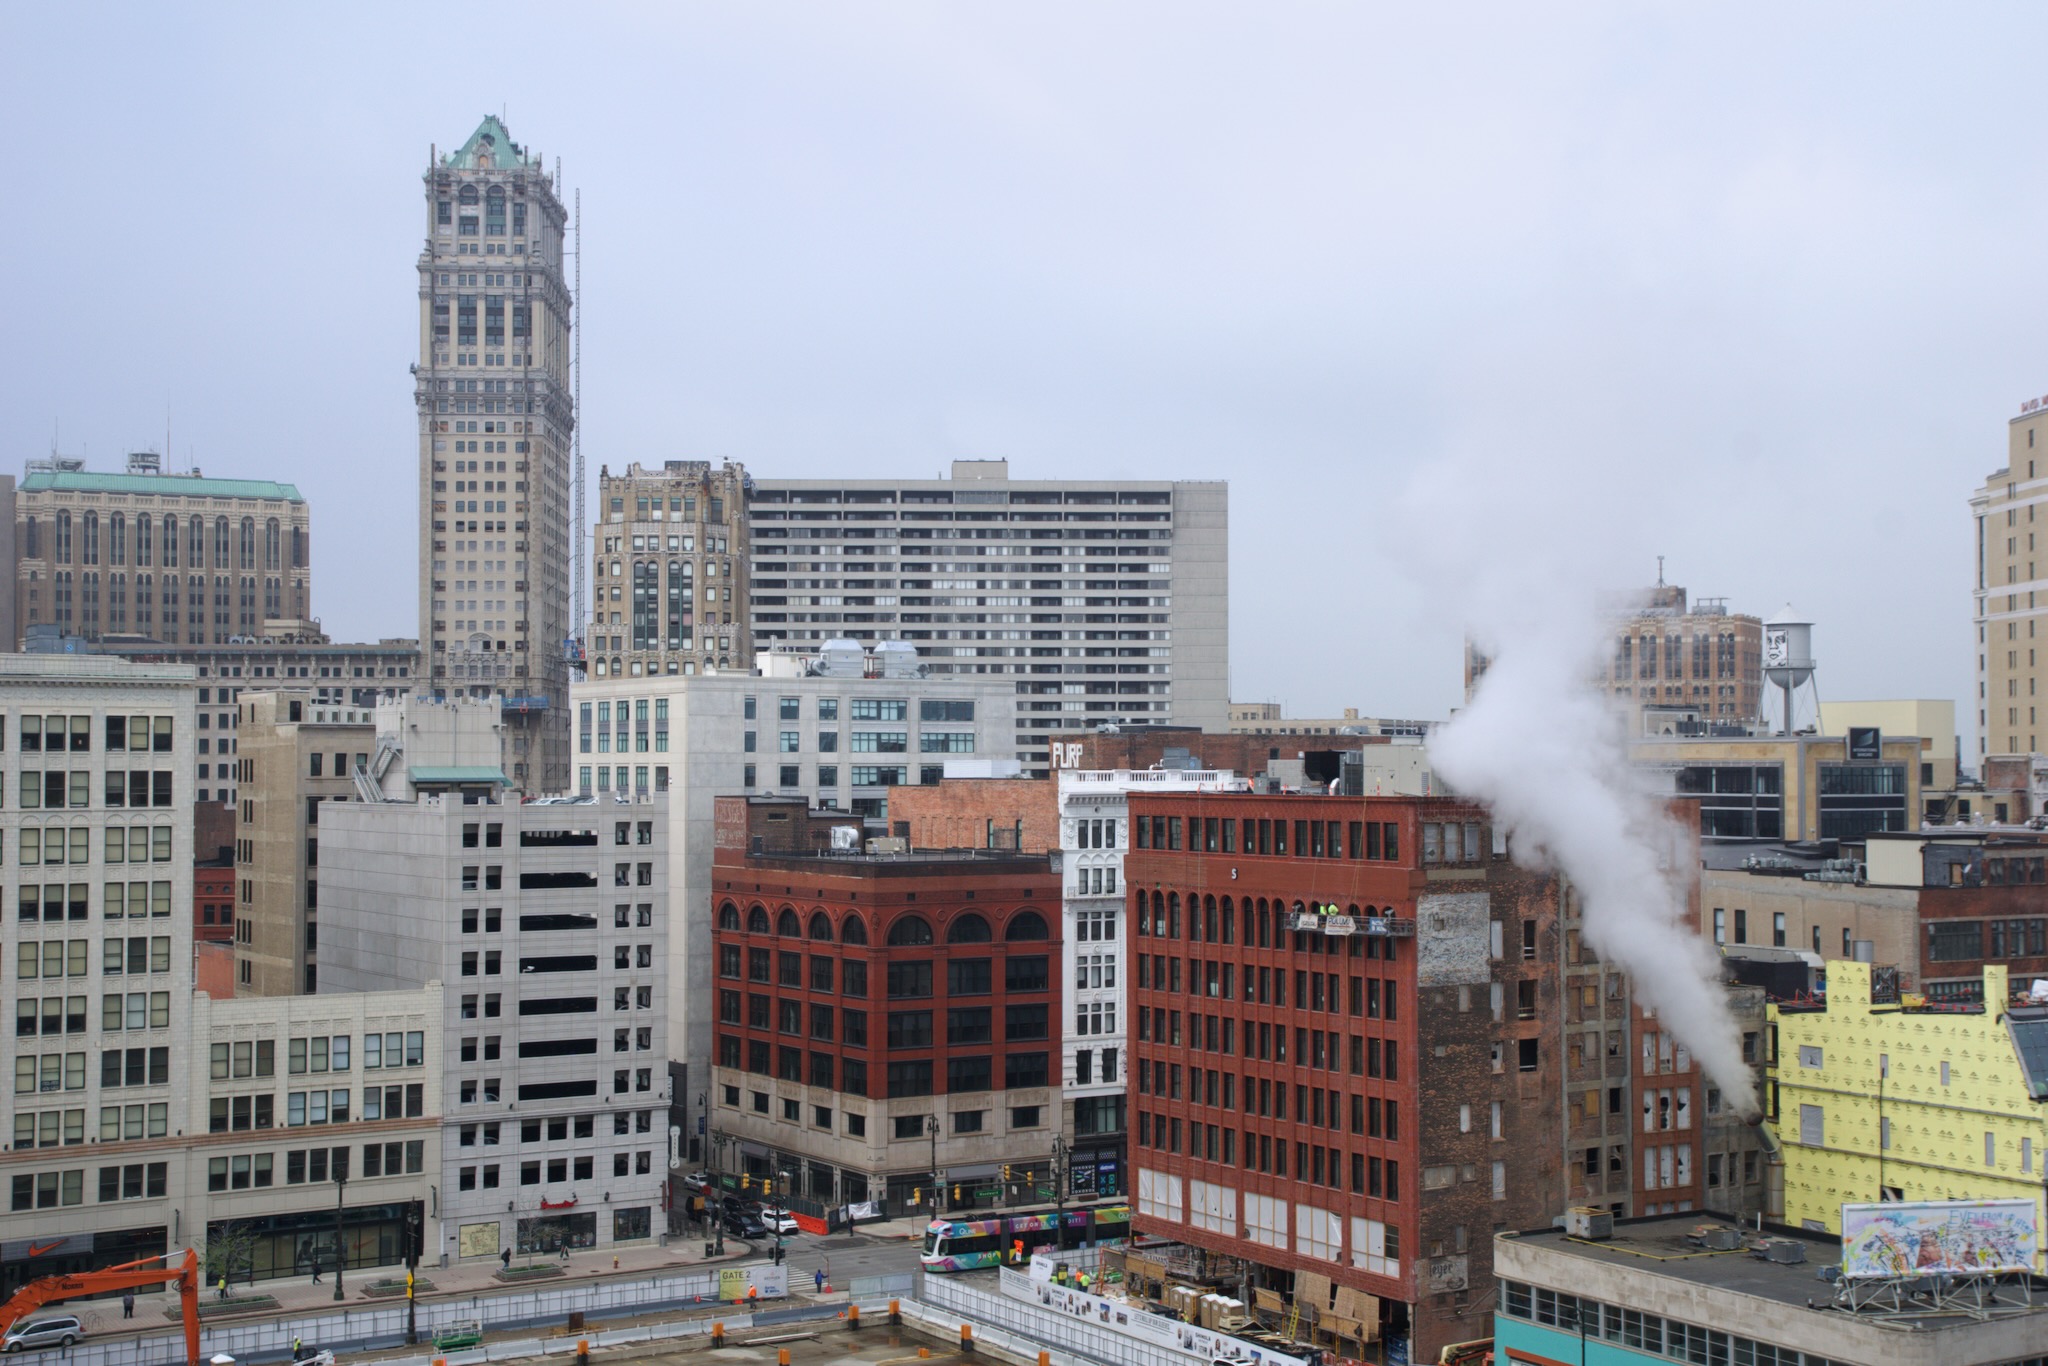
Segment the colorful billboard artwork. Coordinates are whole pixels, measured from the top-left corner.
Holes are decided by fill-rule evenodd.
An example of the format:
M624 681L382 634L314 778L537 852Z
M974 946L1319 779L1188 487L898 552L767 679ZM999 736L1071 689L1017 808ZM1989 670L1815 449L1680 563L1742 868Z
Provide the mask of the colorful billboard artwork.
M2036 1205L2031 1199L1844 1204L1842 1208L1842 1275L1850 1280L1940 1274L1959 1275L2030 1272L2034 1268L2039 1242Z

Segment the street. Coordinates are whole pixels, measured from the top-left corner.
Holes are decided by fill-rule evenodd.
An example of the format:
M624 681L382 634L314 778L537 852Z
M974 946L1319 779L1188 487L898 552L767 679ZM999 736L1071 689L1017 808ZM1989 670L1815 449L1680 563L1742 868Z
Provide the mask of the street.
M844 1290L853 1278L912 1273L918 1268L919 1241L898 1236L836 1233L822 1237L808 1234L786 1235L783 1244L792 1294L805 1295L812 1293L814 1271L824 1267L834 1290ZM766 1257L773 1245L773 1237L757 1241L761 1257Z

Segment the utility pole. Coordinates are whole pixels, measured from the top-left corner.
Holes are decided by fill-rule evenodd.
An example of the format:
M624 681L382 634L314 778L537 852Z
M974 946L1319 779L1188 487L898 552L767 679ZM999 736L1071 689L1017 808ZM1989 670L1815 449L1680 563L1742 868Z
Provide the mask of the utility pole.
M1055 1186L1056 1208L1056 1248L1064 1250L1067 1243L1067 1235L1064 1217L1065 1169L1068 1158L1068 1148L1064 1135L1055 1135L1053 1141L1052 1178Z
M417 1203L408 1204L407 1215L408 1237L406 1287L407 1309L407 1345L417 1344L415 1279L419 1263L419 1244L422 1221Z
M345 1204L345 1188L348 1177L347 1148L336 1149L333 1155L333 1169L337 1192L337 1201L335 1219L336 1250L335 1286L332 1300L339 1302L344 1300L343 1270L346 1260L343 1223Z
M939 1124L934 1115L927 1117L927 1131L931 1146L931 1162L933 1190L931 1215L936 1218L940 1208L940 1192L941 1180L936 1158L936 1142L939 1132Z

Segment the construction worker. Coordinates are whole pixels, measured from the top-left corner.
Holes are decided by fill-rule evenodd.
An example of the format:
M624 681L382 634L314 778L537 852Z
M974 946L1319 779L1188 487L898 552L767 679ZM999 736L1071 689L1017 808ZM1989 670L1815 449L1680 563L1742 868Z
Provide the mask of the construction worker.
M1088 1291L1089 1283L1089 1276L1085 1270L1081 1270L1077 1274L1078 1287L1084 1292Z
M1024 1259L1024 1245L1023 1240L1017 1239L1012 1242L1011 1259L1013 1265L1021 1263Z
M295 1334L292 1350L293 1359L295 1362L302 1359L302 1339Z
M759 1297L758 1286L750 1284L745 1299L750 1308L754 1306L758 1303Z
M226 1301L228 1297L228 1277L224 1272L219 1278L217 1288L217 1298L221 1301Z
M1066 1264L1061 1263L1056 1265L1053 1276L1054 1285L1065 1286L1068 1282L1068 1272Z

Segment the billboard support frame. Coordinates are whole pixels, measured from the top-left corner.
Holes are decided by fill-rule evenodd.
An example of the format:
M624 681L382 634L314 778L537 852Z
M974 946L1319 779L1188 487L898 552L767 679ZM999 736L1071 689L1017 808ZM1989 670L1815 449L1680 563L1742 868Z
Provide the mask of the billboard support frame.
M1878 1317L1913 1317L1934 1313L1961 1314L1979 1319L2027 1311L2033 1306L2032 1279L2040 1254L2039 1206L2031 1198L1997 1200L1846 1202L1841 1206L1842 1260L1835 1272L1837 1305L1855 1312L1878 1311ZM2018 1294L2003 1293L2008 1283Z

